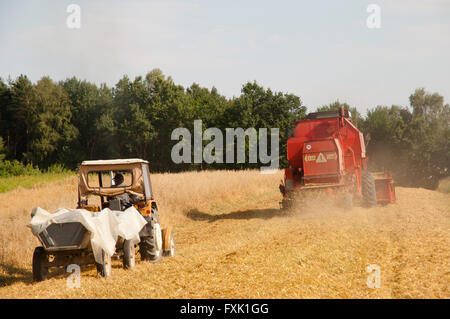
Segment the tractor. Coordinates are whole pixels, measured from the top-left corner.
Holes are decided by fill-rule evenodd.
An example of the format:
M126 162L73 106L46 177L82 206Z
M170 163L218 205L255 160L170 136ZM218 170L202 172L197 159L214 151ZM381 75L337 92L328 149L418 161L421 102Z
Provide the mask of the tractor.
M309 194L315 192L324 193L336 199L344 207L350 209L353 205L355 199L360 201L365 206L369 207L381 203L385 204L395 202L395 189L390 171L386 170L381 173L370 173L367 168L366 144L363 135L353 123L350 112L341 107L339 110L309 113L304 120L296 122L293 132L287 141L287 158L289 162L289 167L285 169L284 179L279 187L283 197L280 203L281 208L291 208L295 202L300 202Z
M174 235L171 227L161 229L157 203L154 196L150 178L149 162L139 159L118 159L114 160L101 160L83 161L78 167L78 199L77 209L68 214L82 213L98 217L106 211L127 217L126 212L132 206L139 212L133 211L140 220L145 219L146 223L141 221L139 236L141 242L137 244L119 237L116 243L115 252L112 257L102 249L101 263L95 260L91 241L92 235L88 229L79 222L53 222L45 225L42 230L35 234L43 246L36 247L33 256L33 279L38 282L47 278L49 268L65 266L72 264L82 265L95 264L100 275L107 278L111 273L111 258L123 259L123 265L125 269L134 268L136 253L140 252L141 260L147 260L151 262L159 262L163 256L173 256L175 251L174 242Z

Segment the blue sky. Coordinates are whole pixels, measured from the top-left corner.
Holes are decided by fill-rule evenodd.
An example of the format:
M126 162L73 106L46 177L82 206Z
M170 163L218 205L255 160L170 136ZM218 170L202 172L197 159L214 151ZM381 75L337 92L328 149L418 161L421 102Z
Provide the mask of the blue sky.
M260 84L271 89L296 94L310 110L338 99L358 108L362 112L379 105L409 105L408 97L416 88L425 87L428 91L441 93L448 104L450 96L450 0L427 0L363 1L359 0L279 1L216 1L212 0L170 1L20 1L0 0L0 77L5 78L26 74L34 81L47 74L57 81L73 76L98 83L105 82L112 86L126 73L132 78L159 67L177 83L187 86L194 82L209 88L215 86L223 94L229 97L239 95L243 82L256 80ZM81 29L70 29L66 26L67 6L73 2L81 7ZM367 7L371 2L381 7L381 29L370 29L366 27Z

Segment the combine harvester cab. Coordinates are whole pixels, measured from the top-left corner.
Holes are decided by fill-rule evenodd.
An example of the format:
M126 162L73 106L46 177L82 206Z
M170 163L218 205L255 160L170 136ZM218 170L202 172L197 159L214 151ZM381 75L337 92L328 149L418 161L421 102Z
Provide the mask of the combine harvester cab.
M345 207L351 208L354 199L362 200L366 206L373 206L379 203L391 203L395 201L395 191L392 177L389 172L379 173L368 173L367 168L366 145L362 134L352 122L349 112L342 108L337 111L310 113L305 120L297 122L292 136L287 140L287 156L290 167L285 169L285 175L284 182L279 186L283 197L281 204L282 208L291 207L294 201L307 193L315 191L324 191L341 201Z

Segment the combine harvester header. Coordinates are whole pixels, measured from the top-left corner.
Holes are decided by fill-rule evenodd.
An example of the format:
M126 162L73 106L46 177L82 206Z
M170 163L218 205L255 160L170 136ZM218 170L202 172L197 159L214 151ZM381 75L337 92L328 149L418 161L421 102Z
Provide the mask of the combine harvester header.
M301 198L306 191L319 190L326 190L327 193L337 195L348 209L352 206L354 197L363 201L366 206L373 206L379 203L391 203L395 201L395 192L392 177L388 171L372 174L367 171L367 165L366 146L363 135L352 122L351 114L342 108L336 111L319 112L308 114L305 120L297 122L292 136L287 140L287 156L290 167L285 169L284 183L280 185L280 190L283 195L282 207L290 207L295 199Z

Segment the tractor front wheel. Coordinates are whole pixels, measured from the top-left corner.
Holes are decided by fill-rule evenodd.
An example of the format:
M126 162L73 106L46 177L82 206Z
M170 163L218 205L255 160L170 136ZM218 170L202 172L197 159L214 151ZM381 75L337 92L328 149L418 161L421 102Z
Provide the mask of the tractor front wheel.
M33 254L32 268L33 274L33 280L36 281L42 281L46 279L48 274L48 269L45 264L46 264L47 260L47 254L44 248L42 247L36 247Z
M141 241L139 245L139 250L141 255L141 259L150 261L151 262L159 262L162 258L163 251L162 234L158 213L156 208L152 208L151 217L148 223L150 230L150 236L141 237Z

